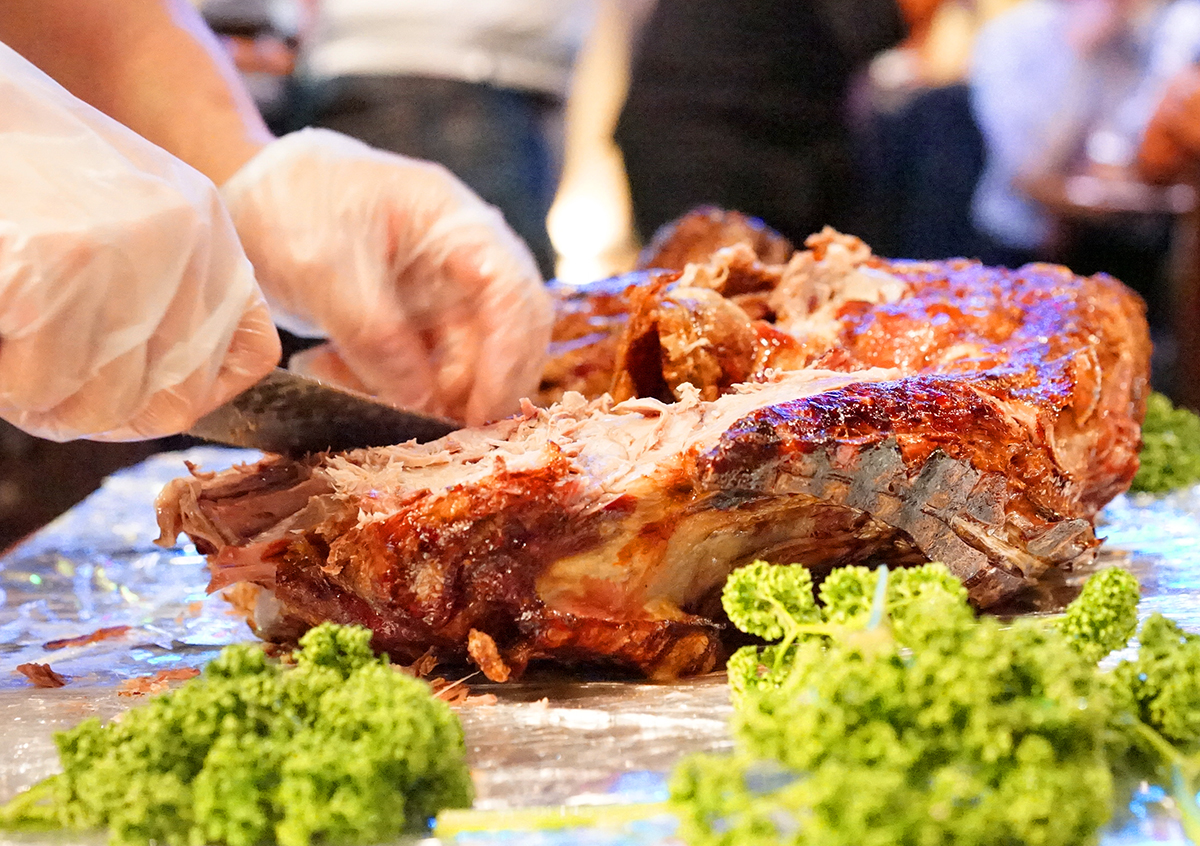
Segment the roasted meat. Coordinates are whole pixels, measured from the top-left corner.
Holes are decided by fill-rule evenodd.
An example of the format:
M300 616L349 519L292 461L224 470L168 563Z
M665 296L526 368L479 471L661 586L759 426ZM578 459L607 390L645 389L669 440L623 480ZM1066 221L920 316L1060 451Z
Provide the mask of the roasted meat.
M560 339L575 333L572 363L548 372L544 390L561 398L549 406L433 442L289 460L274 458L214 475L198 472L170 484L158 501L164 541L186 532L210 559L213 590L239 582L259 586L253 622L265 638L288 639L323 619L364 623L374 629L376 646L407 662L433 651L442 661L473 660L492 679L514 678L533 660L616 664L659 679L706 671L718 661L721 647L720 588L731 569L756 558L805 564L818 574L846 563L944 561L963 579L977 607L992 608L1093 557L1095 512L1133 478L1148 377L1149 340L1141 302L1117 281L1038 264L1013 272L963 261L913 263L879 260L858 240L826 231L780 262L736 243L680 270L648 270L560 296ZM604 343L582 342L601 316Z
M732 211L706 205L694 210L677 220L662 227L638 257L638 269L654 268L683 271L688 264L705 262L720 249L741 244L765 264L782 264L795 252L794 247L786 238L757 219Z
M537 403L544 406L560 400L567 391L577 391L591 398L613 389L614 374L618 371L618 357L628 353L627 327L631 316L643 312L665 285L676 282L691 265L712 269L703 283L743 312L758 317L768 317L763 293L773 289L780 281L782 267L795 252L792 243L757 220L735 212L703 207L662 228L640 256L633 273L581 286L552 281L549 287L557 302L557 317L551 342L550 360L544 372ZM689 319L685 308L679 316Z

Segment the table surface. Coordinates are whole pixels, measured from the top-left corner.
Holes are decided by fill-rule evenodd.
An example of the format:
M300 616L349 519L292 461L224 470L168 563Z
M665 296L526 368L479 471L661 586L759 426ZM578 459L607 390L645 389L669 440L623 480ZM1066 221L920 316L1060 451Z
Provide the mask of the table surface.
M109 478L98 492L0 559L0 750L0 801L58 770L51 734L89 716L112 717L139 700L119 693L122 682L174 667L201 667L228 643L252 639L244 621L218 596L205 596L205 561L190 545L170 550L157 548L153 500L161 484L184 473L185 458L210 470L257 458L257 452L204 448L158 456ZM474 693L493 692L498 701L460 708L480 809L537 805L583 805L657 801L665 798L665 774L684 753L731 750L727 721L730 710L723 674L666 684L550 678L505 685L469 683ZM1161 611L1200 632L1200 486L1161 497L1121 496L1104 511L1097 533L1106 538L1099 560L1131 569L1144 583L1143 614ZM672 844L673 821L662 817L623 827L513 835L500 833L460 835L458 843ZM1104 844L1184 842L1174 826L1150 812L1105 837ZM37 689L13 668L25 662L48 663L69 679L65 688ZM129 626L123 635L88 645L46 650L45 643L112 626ZM3 837L0 843L101 843L102 837Z
M1197 208L1196 190L1188 184L1155 185L1130 176L1103 175L1087 173L1074 174L1041 174L1019 180L1021 188L1053 213L1070 217L1091 217L1100 218L1115 215L1186 215Z

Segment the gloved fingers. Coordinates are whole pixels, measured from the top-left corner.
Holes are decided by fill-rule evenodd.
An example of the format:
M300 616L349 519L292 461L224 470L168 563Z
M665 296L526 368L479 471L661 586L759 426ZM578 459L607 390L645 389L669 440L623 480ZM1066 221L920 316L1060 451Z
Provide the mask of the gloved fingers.
M462 309L455 313L447 313L445 321L433 338L433 344L429 356L436 386L436 392L445 414L473 425L485 421L477 419L468 419L466 412L470 394L482 370L491 365L481 359L482 343L482 333L474 314L466 309Z
M0 43L0 100L4 105L4 155L0 157L0 178L6 200L0 218L0 416L33 434L60 441L75 438L129 439L178 433L212 407L266 372L278 360L278 341L250 266L213 183L184 163L74 97Z
M391 402L476 423L515 411L519 398L535 390L545 353L550 304L532 255L499 215L443 167L386 153L327 130L304 130L275 141L221 188L260 282L278 318L286 314L321 330L333 343L338 368L345 366L372 393ZM314 352L309 367L334 365Z
M449 414L472 425L516 412L519 399L535 389L546 357L552 306L532 256L496 210L472 195L470 201L442 213L414 242L411 261L395 284L395 297L413 325L421 327L432 340L430 356L439 395Z
M488 315L489 322L478 331L483 340L479 359L489 366L478 370L466 408L465 420L482 421L514 413L518 410L520 400L531 395L538 385L548 357L548 350L553 320L549 308L545 314L515 302L504 304L503 299L518 300L517 293L510 290L493 292L492 299L500 301Z
M345 337L355 332L357 324L382 304L389 258L404 247L390 233L391 205L385 187L397 177L387 159L409 160L376 151L352 138L326 130L306 129L283 137L268 145L221 187L220 191L278 325L304 337Z
M458 252L448 258L446 272L464 289L479 291L471 302L469 314L461 314L441 336L444 344L441 372L446 374L446 389L450 388L449 379L460 374L470 374L469 389L465 397L458 396L459 417L472 425L517 412L520 398L530 395L537 385L546 362L553 319L552 301L531 262L505 266L508 256L496 257L484 251L478 253Z
M392 404L461 419L478 368L480 342L473 309L463 299L446 303L436 316L428 312L410 317L397 308L389 322L380 320L358 326L352 335L294 354L287 365L293 371L349 389L374 395Z
M216 377L206 395L198 390L196 396L205 398L192 400L189 406L193 422L259 381L280 363L282 353L280 340L271 313L257 290L251 298L249 307L239 322L224 358L218 366Z
M127 380L129 362L117 358L106 365L76 393L55 407L44 412L25 412L16 424L39 436L54 440L66 440L83 435L98 441L128 441L161 437L184 431L199 418L261 379L279 360L280 342L269 312L256 291L231 338L227 352L216 364L206 361L178 381L155 390L139 411L122 424L103 430L103 421L110 415L108 397L112 386ZM118 409L114 417L119 418L124 414Z
M377 316L362 323L350 337L331 336L331 344L338 357L366 388L367 392L393 405L447 416L451 412L438 396L436 377L429 358L429 339L401 318Z
M423 169L419 180L406 188L414 192L411 201L419 201L426 212L418 226L397 210L391 215L389 231L396 233L396 256L391 265L396 284L396 295L410 315L417 316L427 312L437 312L451 304L467 301L473 309L479 309L479 295L492 285L509 286L541 291L544 287L532 253L505 221L500 211L470 192L460 180L444 168L437 166Z
M220 361L214 379L211 366L200 367L180 384L156 394L147 408L115 437L106 435L104 439L128 439L130 435L140 438L154 437L185 429L205 414L231 399L264 377L280 361L281 345L268 308L256 291L251 305L239 322L224 358Z
M370 390L357 376L342 359L333 345L327 342L295 353L290 358L287 365L289 370L303 376L359 393L370 394Z
M32 434L56 440L84 437L123 440L174 434L219 402L220 386L237 383L243 388L274 365L279 355L279 339L231 227L214 204L211 219L187 197L161 182L142 187L141 208L131 201L119 212L107 210L108 225L96 227L76 205L81 222L15 212L9 226L23 237L7 242L0 285L0 415Z

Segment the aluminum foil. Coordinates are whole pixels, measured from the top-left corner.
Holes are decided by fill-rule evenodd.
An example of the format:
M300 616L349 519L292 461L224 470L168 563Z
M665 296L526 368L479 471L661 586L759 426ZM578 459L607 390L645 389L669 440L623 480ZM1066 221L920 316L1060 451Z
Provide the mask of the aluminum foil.
M211 471L260 457L257 452L204 447L181 453L165 453L109 478L100 490L0 560L0 802L58 770L52 734L92 715L107 720L140 700L126 691L129 683L169 669L202 667L225 644L253 638L242 619L218 596L207 596L204 560L190 545L169 549L158 548L153 500L164 483L185 473L185 459ZM664 800L667 772L683 754L731 749L727 720L730 710L724 678L716 675L667 684L596 680L528 679L517 684L493 685L467 680L473 694L493 693L497 701L460 707L477 793L476 807L493 810L526 806L610 805ZM1101 563L1119 563L1137 574L1145 588L1142 613L1161 612L1200 632L1200 488L1160 496L1121 496L1104 511L1097 532L1105 538ZM635 823L539 832L484 832L458 835L457 842L479 844L673 844L674 821L658 815ZM1131 823L1105 835L1104 846L1185 842L1151 791L1135 805ZM46 663L68 680L66 687L36 689L14 667L24 663ZM0 844L102 843L102 837L7 837L0 832ZM47 649L47 644L102 630L111 628L116 635L88 644Z

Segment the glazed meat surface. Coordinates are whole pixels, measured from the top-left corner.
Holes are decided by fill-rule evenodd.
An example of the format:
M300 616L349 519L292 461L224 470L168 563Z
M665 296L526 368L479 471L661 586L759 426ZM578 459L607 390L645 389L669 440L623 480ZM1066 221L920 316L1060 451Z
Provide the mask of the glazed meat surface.
M662 227L638 257L638 269L654 268L683 271L688 264L705 262L720 249L741 244L750 250L758 259L767 264L784 264L796 249L789 241L759 220L734 211L707 206L696 209L679 219Z
M438 441L291 460L271 457L257 465L176 480L159 497L160 524L166 541L185 531L211 560L213 590L241 582L257 586L253 623L264 637L288 640L323 619L364 623L376 631L375 645L407 661L431 651L442 661L472 660L496 681L514 677L532 660L619 665L659 679L709 670L721 656L720 588L729 571L756 558L808 565L819 577L831 567L852 563L944 561L963 579L976 606L995 607L1092 558L1095 513L1134 476L1148 376L1149 335L1139 298L1109 277L1081 278L1050 264L1005 271L964 261L914 263L878 259L859 240L825 231L794 255L768 257L737 243L680 269L645 271L560 293L558 344L541 393L549 405Z

